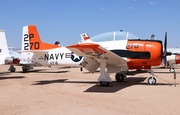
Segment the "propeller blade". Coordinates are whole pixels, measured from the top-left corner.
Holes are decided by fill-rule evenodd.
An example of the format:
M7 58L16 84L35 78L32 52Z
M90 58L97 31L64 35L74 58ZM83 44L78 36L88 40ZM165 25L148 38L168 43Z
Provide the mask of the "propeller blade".
M164 46L164 50L166 54L167 52L167 30L165 33L165 37Z
M165 57L164 60L165 68L167 68L167 57Z

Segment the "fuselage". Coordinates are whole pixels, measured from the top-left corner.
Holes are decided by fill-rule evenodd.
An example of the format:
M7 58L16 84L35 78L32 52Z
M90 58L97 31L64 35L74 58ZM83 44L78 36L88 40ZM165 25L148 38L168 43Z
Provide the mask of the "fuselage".
M33 61L38 63L42 65L47 65L62 66L79 66L79 64L82 60L83 57L75 55L75 54L65 47L62 47L58 48L47 50L47 53L37 53L36 55L36 52L32 58Z
M102 47L106 48L119 56L123 57L127 62L129 69L150 69L152 65L153 66L157 66L161 64L162 60L162 42L157 40L115 40L117 41L112 41L98 42Z
M116 32L109 32L101 34L95 36L90 38L89 42L91 38L91 42L92 41L111 51L119 56L125 58L123 59L127 60L127 64L129 69L150 69L152 65L153 66L157 66L161 64L162 63L162 59L163 49L162 41L158 40L149 40L145 39L145 40L139 38L128 32L114 31ZM87 43L88 41L88 40L86 41Z

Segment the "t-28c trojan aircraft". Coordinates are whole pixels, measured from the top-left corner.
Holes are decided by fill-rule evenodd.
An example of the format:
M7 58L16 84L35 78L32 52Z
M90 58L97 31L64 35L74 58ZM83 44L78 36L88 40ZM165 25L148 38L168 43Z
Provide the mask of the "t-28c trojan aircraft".
M19 64L20 60L17 58L12 58L9 53L8 48L7 42L5 34L5 31L4 30L0 30L0 65L8 65L15 64Z
M163 53L163 48L162 41L158 40L146 40L140 39L128 32L121 31L117 31L115 32L109 32L98 35L95 36L90 39L90 37L85 33L80 35L83 37L82 42L74 45L66 46L67 48L76 54L84 57L83 61L79 64L82 66L90 72L93 73L100 67L100 75L98 79L98 80L102 86L108 86L112 80L111 79L108 73L116 73L115 77L116 81L120 82L124 80L126 77L125 71L127 71L130 69L137 69L141 70L142 69L146 70L146 69L150 71L151 75L148 80L149 85L150 84L156 84L156 80L154 74L155 73L151 70L151 66L159 66L162 62L162 58L167 58L165 57L172 54L166 51L167 43L167 31L165 34L164 52ZM107 72L106 70L107 67Z
M21 53L24 55L21 57L26 58L30 58L34 64L45 66L51 66L49 65L56 66L67 66L76 67L80 67L79 65L82 60L83 57L79 56L78 56L65 47L63 46L59 46L58 42L57 42L54 44L46 43L42 41L41 40L38 33L37 29L35 25L29 25L23 27L22 41ZM27 70L29 70L28 68L27 66Z

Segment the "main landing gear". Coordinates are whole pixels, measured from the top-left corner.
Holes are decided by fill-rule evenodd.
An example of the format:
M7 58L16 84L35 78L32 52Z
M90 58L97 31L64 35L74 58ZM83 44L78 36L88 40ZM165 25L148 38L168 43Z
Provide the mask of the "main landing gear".
M105 70L106 66L106 62L104 62L100 64L100 75L98 79L99 83L100 81L101 86L109 86L110 82L112 81L109 75Z
M99 81L101 86L109 86L109 85L112 80L109 75L105 70L106 66L106 62L102 62L104 63L101 63L100 68L100 77L98 78L98 82ZM124 81L124 80L126 77L126 72L118 72L120 73L116 73L115 77L116 81L120 82Z
M98 78L98 82L99 81L101 86L109 86L110 82L112 81L108 73L105 71L106 63L101 63L100 68L100 77ZM126 76L126 72L121 71L121 72L116 73L115 78L117 82L123 82L125 80ZM156 84L156 79L153 71L152 70L148 70L148 71L151 75L152 76L148 78L148 84L152 85Z
M126 76L125 72L118 72L120 73L116 73L115 78L117 82L123 82L126 77ZM149 70L149 71L151 75L152 76L148 78L148 84L152 85L156 84L156 79L153 71L151 70Z
M8 70L8 71L13 72L17 71L15 70L17 69L13 66L15 65L10 65L9 69Z
M34 68L33 67L27 66L22 66L22 70L24 74L25 73L29 70ZM15 65L10 65L9 69L8 70L8 71L13 72L17 71L15 70L17 69L13 66Z
M25 73L31 69L33 69L33 67L27 66L22 66L22 70L24 74Z

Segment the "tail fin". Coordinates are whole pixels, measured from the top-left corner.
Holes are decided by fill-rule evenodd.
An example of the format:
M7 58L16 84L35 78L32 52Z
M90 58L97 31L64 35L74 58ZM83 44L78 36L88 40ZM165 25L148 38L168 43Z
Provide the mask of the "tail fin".
M6 40L5 31L4 30L0 30L0 57L10 57L8 49L7 41Z
M43 42L41 40L38 33L37 29L35 25L27 25L29 26L24 26L23 29L22 39L22 43L21 50L47 50L60 47L61 46L56 45Z
M87 33L83 33L79 35L81 36L81 42L83 42L91 38L90 37Z
M16 58L15 59L11 58L9 52L6 38L5 33L3 30L0 30L0 65L3 64L19 64L20 60Z

